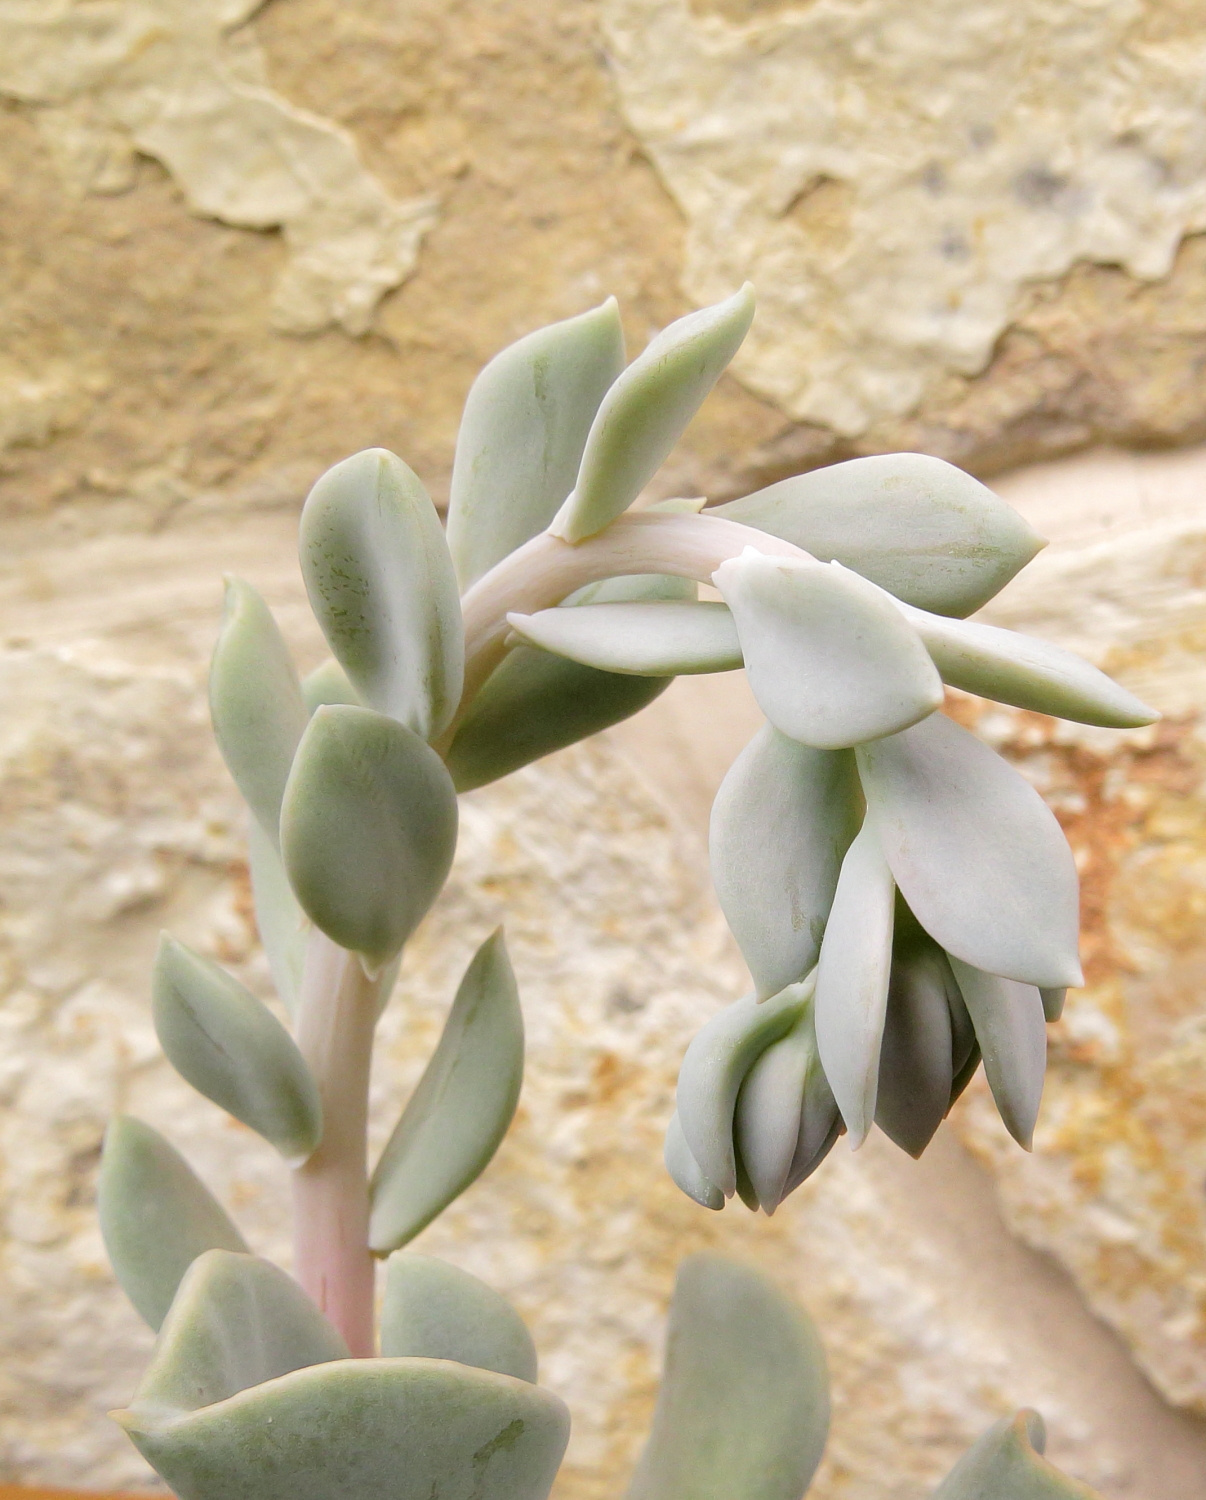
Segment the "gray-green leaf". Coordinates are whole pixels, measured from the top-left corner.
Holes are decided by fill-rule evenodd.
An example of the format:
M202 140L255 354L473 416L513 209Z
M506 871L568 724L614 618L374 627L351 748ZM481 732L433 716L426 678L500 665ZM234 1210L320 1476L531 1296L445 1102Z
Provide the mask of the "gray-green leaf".
M465 973L438 1044L373 1173L370 1246L378 1256L405 1245L478 1177L495 1153L515 1113L522 1081L524 1046L523 1021L516 984L500 929L483 943Z
M332 650L364 703L404 724L425 740L432 740L449 724L461 697L464 663L463 627L455 575L437 512L418 478L399 458L383 449L369 449L342 461L320 478L304 504L300 530L301 565L312 608Z
M754 290L749 283L727 300L682 317L657 335L642 354L621 374L604 397L590 430L574 489L548 529L570 542L578 542L598 532L629 507L662 463L738 349L751 324L754 311Z
M295 1042L260 1000L220 967L164 933L161 938L152 974L152 1010L157 1036L168 1060L192 1087L271 1142L294 1167L315 1151L322 1134L322 1110L317 1086Z
M1078 958L1078 882L1074 859L1058 823L1035 789L990 748L940 713L903 732L859 747L857 755L861 778L893 876L922 927L948 952L978 969L1049 988L1082 983Z
M761 1273L708 1253L688 1257L679 1269L669 1323L663 1379L650 1436L628 1491L627 1500L801 1500L821 1459L829 1423L828 1381L823 1349L810 1319Z
M724 1208L725 1196L703 1173L687 1144L677 1111L672 1116L667 1128L664 1145L664 1163L671 1178L686 1195L701 1206L717 1212Z
M749 967L759 995L766 998L805 976L815 965L843 857L858 829L862 798L851 752L818 750L791 739L769 724L759 731L732 764L716 796L711 815L709 846L713 879L720 905Z
M1041 997L1036 987L986 973L951 956L950 964L972 1020L990 1088L1005 1126L1018 1143L1030 1151L1044 1084L1046 1061L1046 1020Z
M942 702L942 682L917 633L907 624L895 602L874 585L839 565L767 556L748 548L743 555L722 564L713 577L735 619L751 688L768 720L789 737L820 748L839 749L901 730L929 714Z
M1088 1486L1061 1473L1042 1456L1045 1446L1045 1426L1037 1411L1024 1410L993 1425L958 1462L953 1470L934 1493L933 1500L1019 1500L1100 1500Z
M248 861L257 926L277 993L290 1015L294 1014L300 989L309 919L305 916L294 895L277 848L260 827L258 820L251 819L248 830Z
M875 1121L888 1137L916 1159L920 1157L948 1111L954 1076L954 1040L952 1034L951 991L959 992L945 953L925 936L908 943L895 945L881 1050Z
M219 748L241 793L262 828L277 843L281 800L296 748L308 717L295 667L272 614L258 592L248 584L232 578L227 580L223 621L211 664L209 691L212 720Z
M154 1330L160 1327L186 1271L196 1258L207 1250L247 1251L247 1247L236 1226L179 1153L154 1128L130 1116L116 1116L107 1128L98 1183L98 1212L104 1244L117 1279L140 1315Z
M990 600L1045 544L1021 516L982 484L948 463L926 455L905 453L859 458L790 478L710 512L788 540L822 561L836 560L910 604L944 615L964 616Z
M325 705L343 705L363 706L345 671L335 659L331 658L314 669L302 681L302 691L307 710L311 714L319 707Z
M527 643L600 670L647 676L667 676L719 672L737 669L743 664L736 628L728 607L717 602L598 603L570 609L558 607L531 615L509 614L508 621L517 635Z
M282 849L290 883L304 912L337 944L364 955L369 964L381 967L397 953L438 895L451 866L456 841L457 809L455 790L442 761L418 735L398 721L364 708L326 705L316 710L299 746L282 807Z
M533 1382L537 1380L537 1357L532 1338L518 1313L502 1295L470 1273L441 1260L412 1252L397 1252L389 1257L381 1326L381 1355L444 1359Z
M624 368L624 341L614 297L591 311L533 332L499 353L482 369L469 391L458 434L450 490L447 526L448 543L463 591L493 566L547 526L573 486L591 425L604 395Z

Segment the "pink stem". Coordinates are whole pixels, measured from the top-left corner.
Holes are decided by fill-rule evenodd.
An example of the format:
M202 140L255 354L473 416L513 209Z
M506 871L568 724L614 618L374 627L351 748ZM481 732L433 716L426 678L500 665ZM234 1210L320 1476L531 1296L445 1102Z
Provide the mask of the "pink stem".
M375 1353L374 1316L374 1260L368 1248L367 1097L379 983L366 977L359 959L314 928L309 939L297 1018L297 1041L318 1082L323 1111L323 1136L318 1150L293 1173L295 1277L342 1335L354 1357L372 1357Z

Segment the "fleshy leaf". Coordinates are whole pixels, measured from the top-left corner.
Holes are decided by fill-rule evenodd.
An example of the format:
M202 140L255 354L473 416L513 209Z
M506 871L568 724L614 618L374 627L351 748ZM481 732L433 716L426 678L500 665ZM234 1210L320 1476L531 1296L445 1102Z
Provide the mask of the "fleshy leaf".
M978 970L951 955L950 964L973 1022L989 1085L1005 1126L1022 1147L1030 1151L1044 1083L1046 1062L1046 1023L1041 996L1035 987Z
M169 1414L182 1415L194 1409L209 1406L298 1369L350 1357L344 1340L292 1278L268 1261L252 1255L215 1249L198 1256L186 1273L163 1324L150 1361L131 1404L129 1416L163 1420Z
M603 397L624 367L624 340L616 303L613 297L591 311L535 331L497 354L479 373L468 393L458 435L450 491L447 526L448 542L462 590L547 526L573 487L590 428Z
M345 671L335 659L331 658L308 673L302 683L302 691L307 711L312 714L318 707L325 705L342 705L363 706Z
M671 1178L686 1195L701 1206L714 1211L722 1210L725 1203L725 1196L718 1187L705 1177L687 1144L677 1112L674 1112L668 1125L664 1145L664 1163Z
M438 1044L373 1173L370 1246L378 1256L405 1245L478 1177L492 1158L514 1115L522 1080L524 1048L523 1020L516 986L500 929L483 943L465 973Z
M568 1439L569 1414L558 1397L525 1381L443 1360L377 1358L338 1360L308 1366L247 1389L223 1401L183 1413L145 1405L114 1414L138 1448L181 1500L429 1500L546 1500Z
M1063 1474L1042 1456L1045 1448L1045 1427L1039 1413L1026 1409L993 1425L958 1462L934 1494L932 1500L1017 1500L1100 1500L1096 1493L1082 1483Z
M875 1121L890 1139L915 1158L920 1157L948 1111L955 1069L951 1010L952 990L958 999L958 988L945 953L924 935L916 941L895 944L880 1059Z
M187 1269L200 1254L213 1249L245 1252L247 1247L236 1226L179 1153L152 1127L128 1115L113 1118L106 1132L98 1185L98 1213L105 1246L117 1280L138 1312L153 1329L159 1329Z
M669 1320L664 1372L650 1437L638 1463L626 1500L801 1500L821 1459L829 1423L828 1381L823 1349L810 1319L761 1273L710 1254L688 1256L679 1269Z
M165 1054L181 1076L197 1090L272 1143L291 1165L299 1165L316 1149L322 1134L322 1112L317 1086L295 1042L260 1000L219 966L164 933L152 972L152 1005L155 1030Z
M857 754L862 781L893 876L922 927L949 953L978 968L1027 983L1055 987L1082 983L1078 958L1078 881L1072 854L1055 817L1032 786L985 744L943 715L937 714L904 732L860 747Z
M301 567L313 611L334 654L363 702L431 741L446 727L457 707L462 691L464 660L463 627L455 575L438 515L420 481L400 459L383 449L369 449L342 461L320 478L305 503L300 526Z
M713 803L709 843L712 874L720 906L750 968L759 996L766 997L803 978L815 965L843 857L858 829L862 798L851 752L820 750L800 744L768 724L756 734L731 765Z
M961 616L973 613L998 592L1045 544L1022 517L976 479L940 459L920 454L902 453L859 458L786 479L710 512L788 540L822 561L836 560L910 604L944 615Z
M256 590L244 582L228 578L222 626L211 665L209 687L211 714L218 746L242 796L267 834L277 842L281 800L296 749L308 717L295 667L272 614Z
M735 1113L735 1140L738 1156L744 1165L757 1204L770 1216L786 1195L793 1168L812 1164L831 1139L839 1112L820 1064L811 1005L807 1007L791 1031L764 1051L751 1067L738 1094Z
M1040 987L1040 994L1042 999L1045 1017L1048 1022L1058 1021L1062 1016L1066 998L1066 987Z
M457 809L455 790L440 758L418 735L399 722L370 710L348 706L323 706L315 711L298 750L282 807L281 837L286 871L301 907L320 929L340 945L364 955L368 963L381 967L396 955L438 894L450 869L456 841Z
M749 1068L766 1047L786 1034L799 1018L812 993L811 982L791 985L774 998L758 1002L752 994L726 1007L697 1034L688 1047L680 1071L677 1088L677 1112L686 1144L704 1176L729 1198L737 1188L733 1138L733 1119L738 1092Z
M863 1143L875 1117L880 1055L889 986L895 903L895 888L870 816L845 855L820 953L816 977L815 1024L821 1062L855 1150Z
M574 489L548 529L571 543L595 534L627 509L656 472L738 349L752 322L754 307L753 287L748 283L732 297L681 318L662 331L622 373L604 397L590 429Z
M895 602L874 585L837 565L763 555L749 548L742 556L723 563L713 577L732 613L740 636L749 684L767 718L786 735L805 744L832 749L846 747L906 728L932 712L942 701L942 682L916 632L907 624Z
M398 1252L389 1257L381 1326L381 1352L383 1356L445 1359L535 1383L537 1377L537 1357L532 1338L518 1313L502 1295L471 1274L442 1260L410 1252Z
M521 646L511 650L472 701L445 757L458 791L471 790L495 780L535 760L596 733L639 712L669 686L670 678L648 678L602 672L534 648ZM632 600L693 600L697 589L688 581L656 574L610 579L580 591L565 603L573 606Z
M279 851L260 827L257 820L251 819L248 830L248 861L257 926L277 993L290 1015L294 1015L300 988L309 920L304 914L293 893Z
M731 613L724 604L665 601L648 603L600 603L569 609L558 607L532 615L508 614L513 631L525 642L590 667L611 672L655 677L728 671L742 666L742 655Z
M1056 646L1018 633L977 622L952 620L908 608L904 616L915 626L944 682L954 687L1021 708L1097 726L1118 728L1139 727L1153 722L1160 716L1082 657Z

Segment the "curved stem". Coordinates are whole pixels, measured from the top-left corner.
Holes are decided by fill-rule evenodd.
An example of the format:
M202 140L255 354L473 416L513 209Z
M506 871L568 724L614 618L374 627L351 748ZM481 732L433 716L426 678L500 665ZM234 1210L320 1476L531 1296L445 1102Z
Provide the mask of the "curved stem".
M314 928L309 937L297 1017L297 1041L318 1083L323 1111L323 1136L317 1151L293 1173L295 1275L303 1287L343 1336L353 1356L370 1358L374 1353L374 1260L368 1248L367 1096L380 981L367 978L358 958Z
M798 547L772 535L717 516L640 512L623 515L595 536L574 545L544 531L500 562L468 591L463 599L466 659L462 712L506 653L507 613L532 613L555 605L577 589L606 578L631 574L669 574L707 583L723 561L739 556L748 546L770 556L809 557ZM442 742L447 744L456 723Z

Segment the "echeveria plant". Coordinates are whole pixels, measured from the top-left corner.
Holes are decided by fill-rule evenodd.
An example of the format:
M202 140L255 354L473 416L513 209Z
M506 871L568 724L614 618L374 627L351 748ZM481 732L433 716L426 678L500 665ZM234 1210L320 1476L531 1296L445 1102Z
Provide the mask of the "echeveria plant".
M1076 869L1056 821L1027 781L941 712L945 685L1098 725L1137 726L1154 716L1089 664L1058 649L964 619L1003 586L1042 545L1022 520L976 480L937 460L911 454L861 459L795 478L702 514L700 501L632 507L737 348L754 313L750 288L669 327L627 368L615 302L528 336L493 359L471 388L458 440L446 531L416 475L383 449L353 455L318 480L301 515L301 572L334 659L301 681L268 607L249 585L231 580L210 683L218 745L250 811L249 858L259 927L288 1026L221 967L165 936L154 966L153 1017L165 1053L187 1082L275 1145L293 1176L294 1276L249 1253L238 1228L171 1145L145 1122L119 1118L107 1136L100 1187L101 1224L118 1279L159 1338L146 1376L120 1422L182 1500L544 1500L568 1437L566 1408L537 1383L533 1341L506 1301L463 1271L403 1248L484 1170L514 1115L524 1062L522 1010L501 932L486 937L464 976L436 1051L371 1173L365 1141L374 1024L390 996L405 943L439 894L454 858L458 796L636 712L678 674L744 669L767 721L733 766L715 803L711 840L715 886L755 983L688 1046L665 1151L672 1176L698 1202L717 1209L734 1193L768 1213L817 1167L843 1130L857 1147L874 1124L918 1155L981 1060L1006 1127L1028 1145L1044 1080L1045 1026L1079 978ZM800 1500L819 1461L828 1419L823 1356L810 1324L757 1275L714 1259L695 1259L680 1277L655 1428L631 1486L635 1500ZM991 1429L937 1492L944 1500L1087 1495L1042 1460L1042 1424L1029 1414ZM375 1312L376 1259L388 1258L383 1307Z

